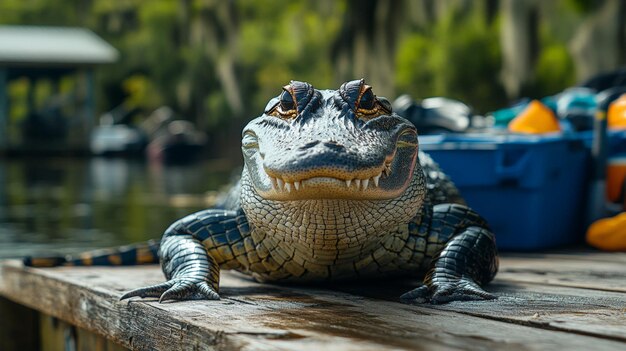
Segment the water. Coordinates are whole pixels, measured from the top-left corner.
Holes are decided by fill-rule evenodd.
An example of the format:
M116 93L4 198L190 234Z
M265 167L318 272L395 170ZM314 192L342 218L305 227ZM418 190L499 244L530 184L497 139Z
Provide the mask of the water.
M135 160L95 158L91 159L34 159L30 160L0 159L0 258L12 258L35 254L74 253L88 249L115 246L160 237L165 229L175 220L188 214L211 206L218 191L228 185L236 166L224 161L210 161L184 166L168 166Z

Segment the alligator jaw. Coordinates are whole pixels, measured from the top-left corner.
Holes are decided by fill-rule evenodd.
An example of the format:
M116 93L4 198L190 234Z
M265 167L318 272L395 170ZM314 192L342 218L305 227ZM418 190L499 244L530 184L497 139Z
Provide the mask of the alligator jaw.
M274 191L285 191L287 192L298 191L307 187L311 187L317 184L327 182L344 182L347 189L352 188L356 190L366 190L370 184L374 187L378 187L378 182L380 175L366 179L343 180L330 177L315 177L299 181L295 181L292 183L283 181L281 178L276 178L270 177Z
M266 199L287 201L296 200L321 199L381 200L395 198L403 193L411 178L409 174L405 177L390 177L392 165L386 162L383 166L376 170L367 173L361 172L352 176L344 173L340 174L329 172L314 172L307 174L291 174L282 176L275 173L271 176L266 172L260 171L262 175L259 180L259 187L255 186L257 193ZM395 186L390 186L390 181ZM399 181L406 184L398 184Z
M362 178L343 179L332 177L314 177L297 180L291 181L293 182L286 181L279 177L273 177L268 175L272 185L272 190L281 192L285 191L289 193L293 191L296 192L308 188L315 187L320 184L329 183L335 183L340 187L342 182L345 184L345 188L349 189L365 191L370 187L378 187L380 179L387 169L386 167L385 170L372 177L360 179Z

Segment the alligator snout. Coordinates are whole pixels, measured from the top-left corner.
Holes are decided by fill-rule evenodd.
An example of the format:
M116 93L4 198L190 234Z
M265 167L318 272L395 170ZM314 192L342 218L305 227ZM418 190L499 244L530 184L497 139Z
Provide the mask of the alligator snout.
M266 173L273 177L288 179L293 181L315 177L330 177L339 179L368 178L379 174L385 162L385 153L369 153L363 148L349 148L335 141L309 141L298 147L271 154L266 154L263 164Z

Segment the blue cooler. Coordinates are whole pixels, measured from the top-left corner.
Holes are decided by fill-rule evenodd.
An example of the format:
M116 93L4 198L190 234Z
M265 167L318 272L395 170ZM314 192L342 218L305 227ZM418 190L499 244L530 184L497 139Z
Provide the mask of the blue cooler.
M487 219L496 236L497 245L501 250L514 251L527 251L549 248L582 242L584 235L584 212L588 188L588 180L590 161L588 149L580 138L554 134L545 136L531 135L449 134L447 135L420 136L420 148L428 153L452 179L469 205Z

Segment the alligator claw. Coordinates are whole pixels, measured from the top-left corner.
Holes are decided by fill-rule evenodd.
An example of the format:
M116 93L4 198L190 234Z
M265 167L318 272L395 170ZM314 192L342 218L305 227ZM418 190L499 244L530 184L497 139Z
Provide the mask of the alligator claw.
M430 297L430 292L428 286L422 285L402 295L401 294L400 299L409 302L420 303L424 303L428 301Z
M181 278L176 278L166 282L142 288L135 289L128 292L121 296L119 300L122 300L137 296L142 298L149 297L158 297L160 303L169 300L219 300L221 296L205 281L198 281Z
M140 288L135 289L127 292L119 298L122 300L127 299L133 297L139 297L143 298L150 297L159 297L168 289L174 284L170 281L146 287Z
M423 285L404 294L400 298L406 302L417 303L422 303L429 302L433 304L440 304L455 301L484 300L496 299L496 296L483 290L479 285L469 278L464 277L457 280L441 283L430 285L432 286Z

